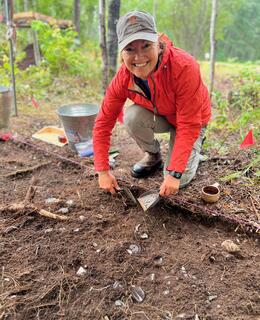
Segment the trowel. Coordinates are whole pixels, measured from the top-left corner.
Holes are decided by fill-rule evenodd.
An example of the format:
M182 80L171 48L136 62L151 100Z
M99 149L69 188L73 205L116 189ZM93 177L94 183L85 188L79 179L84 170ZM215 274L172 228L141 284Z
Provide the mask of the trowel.
M148 191L140 195L137 199L143 210L146 211L151 208L153 207L159 202L160 198L159 193L155 191Z
M125 200L128 200L129 201L131 205L136 205L137 203L137 202L134 196L130 190L130 189L126 187L123 187L118 190L117 189L115 190L117 195L121 195L120 196L126 206Z

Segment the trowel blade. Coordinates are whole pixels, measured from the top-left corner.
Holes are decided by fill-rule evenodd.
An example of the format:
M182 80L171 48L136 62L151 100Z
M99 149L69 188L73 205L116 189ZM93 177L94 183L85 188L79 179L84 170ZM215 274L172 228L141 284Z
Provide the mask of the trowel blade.
M137 199L141 206L144 211L146 211L151 208L155 206L158 202L160 198L159 194L157 192L149 191L140 195Z

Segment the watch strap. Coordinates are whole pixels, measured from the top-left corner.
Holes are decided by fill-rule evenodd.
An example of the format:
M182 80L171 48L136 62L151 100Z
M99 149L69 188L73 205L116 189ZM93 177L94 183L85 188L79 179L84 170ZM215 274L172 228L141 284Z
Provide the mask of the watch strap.
M169 174L173 177L177 179L181 179L182 175L182 173L181 172L173 171L168 171Z

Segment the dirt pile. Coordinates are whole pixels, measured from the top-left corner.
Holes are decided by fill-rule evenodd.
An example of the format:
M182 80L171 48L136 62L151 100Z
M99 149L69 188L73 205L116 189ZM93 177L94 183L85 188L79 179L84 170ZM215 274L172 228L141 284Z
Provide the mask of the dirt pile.
M140 206L125 203L119 195L114 197L98 189L96 178L84 169L53 156L44 154L26 146L10 142L0 142L0 232L1 236L0 249L1 282L0 291L0 319L83 319L124 320L155 319L259 320L260 310L260 298L259 294L260 270L259 239L255 236L250 236L232 224L208 218L197 213L192 214L190 210L183 210L177 203L173 206L167 202L161 202L148 213L144 213ZM122 148L115 173L121 177L120 183L130 188L135 196L145 189L155 187L161 179L161 172L149 180L138 181L129 179L128 170L136 156L135 145L130 141L122 141L122 136L116 145L128 147ZM207 167L204 163L198 174L198 180L185 190L180 192L179 198L190 202L193 196L193 204L202 205L194 192L201 183ZM24 201L33 178L33 194L28 205L16 210L11 210L11 206ZM64 221L39 215L40 209L69 217ZM223 193L222 202L213 205L214 210L221 208L229 211L232 205L224 200L227 195ZM224 240L231 240L240 249L229 253L223 244ZM68 149L61 149L59 154L80 162ZM242 198L232 198L237 206L249 204ZM253 219L254 211L247 210L247 218ZM85 165L91 167L91 162L80 160ZM244 190L239 190L238 195L244 195Z

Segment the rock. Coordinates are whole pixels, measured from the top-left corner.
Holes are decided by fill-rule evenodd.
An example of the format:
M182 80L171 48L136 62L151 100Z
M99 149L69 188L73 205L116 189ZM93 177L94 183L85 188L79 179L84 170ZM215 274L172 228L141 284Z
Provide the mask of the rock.
M85 268L81 267L80 267L77 272L76 275L79 276L84 276L87 272Z
M115 303L116 306L122 306L125 304L120 300L116 300Z
M57 211L63 214L67 214L69 211L69 209L67 208L61 208Z
M180 270L184 277L188 277L187 271L186 270L184 266L182 266Z
M216 259L215 257L211 255L210 257L209 255L209 261L212 263L214 263Z
M80 215L79 218L79 220L83 222L84 221L87 219L84 215Z
M162 315L161 319L164 320L173 320L171 313L168 311L167 311Z
M177 315L175 319L176 320L194 320L194 315L184 313L180 313L182 314Z
M223 247L227 252L232 253L236 253L240 251L240 249L238 245L236 244L231 240L226 240L222 242L221 247Z
M136 254L141 252L141 248L140 246L135 244L131 244L127 250L128 253L132 255L132 254Z
M154 262L155 266L161 266L163 264L163 260L162 256L157 256L154 258Z
M74 203L74 201L72 200L67 200L66 203L68 206L72 206Z
M209 295L208 299L210 302L218 298L218 296L213 294L211 295Z
M169 289L167 289L163 291L163 295L168 295L170 293Z
M145 294L141 287L136 286L132 286L131 289L131 295L134 301L138 303L142 303L145 297Z
M155 279L155 274L153 273L149 275L149 279L152 281L156 280Z
M148 237L149 237L147 233L142 233L140 236L140 238L144 240L144 239L148 239Z
M45 201L46 204L50 204L59 203L60 201L61 200L56 198L52 197L54 198L47 198Z
M113 289L116 289L114 290L118 289L122 289L123 287L123 286L119 281L115 281L113 285Z
M139 227L142 225L140 224L139 224L135 226L135 233L138 233L139 231Z

